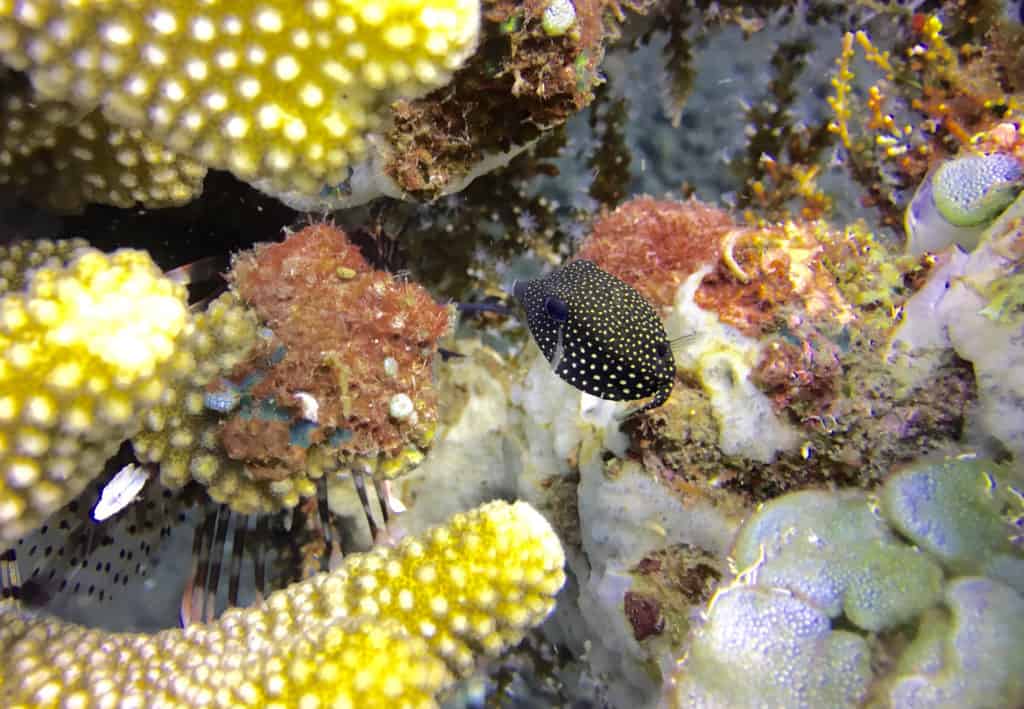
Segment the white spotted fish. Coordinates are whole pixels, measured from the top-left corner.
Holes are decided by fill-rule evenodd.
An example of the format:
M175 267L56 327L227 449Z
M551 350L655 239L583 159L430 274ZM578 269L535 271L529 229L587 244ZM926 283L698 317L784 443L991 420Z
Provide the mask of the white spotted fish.
M631 415L660 406L668 399L674 383L675 366L672 348L661 320L651 305L634 288L587 260L575 260L544 278L514 283L514 295L525 311L530 332L557 375L578 389L603 399L619 401L655 397Z

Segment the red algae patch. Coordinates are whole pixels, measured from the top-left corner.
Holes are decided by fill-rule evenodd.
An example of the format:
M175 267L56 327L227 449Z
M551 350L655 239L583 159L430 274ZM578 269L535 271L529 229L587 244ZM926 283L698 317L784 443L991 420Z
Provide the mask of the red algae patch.
M391 456L430 436L436 421L437 395L433 385L431 367L438 339L449 330L448 310L434 301L424 288L372 268L342 230L328 224L314 224L288 236L283 243L261 245L236 257L229 277L233 286L273 336L251 361L231 374L239 382L257 372L259 379L250 392L256 401L272 403L275 414L229 421L222 427L222 442L232 458L248 461L252 470L263 470L269 479L281 475L280 466L302 465L306 448L324 443L344 456ZM396 418L392 402L397 398L413 407ZM295 442L295 423L310 421L300 442ZM279 411L290 413L282 423Z
M679 286L688 276L706 265L718 263L721 251L720 243L725 234L736 227L732 217L725 211L693 199L683 202L643 196L629 200L610 213L606 213L594 224L592 232L583 243L578 257L590 260L630 285L656 306L664 307L673 304Z
M599 219L578 253L634 287L658 308L673 305L679 285L697 270L708 269L695 296L696 303L747 335L758 336L770 330L795 307L813 317L840 314L839 321L846 320L845 307L828 272L817 263L823 250L814 235L814 223L756 227L738 224L729 213L693 198L683 202L645 197L634 198Z

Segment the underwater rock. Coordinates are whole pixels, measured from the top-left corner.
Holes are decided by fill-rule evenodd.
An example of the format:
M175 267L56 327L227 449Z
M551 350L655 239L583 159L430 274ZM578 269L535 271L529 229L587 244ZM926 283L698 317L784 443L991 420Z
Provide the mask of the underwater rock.
M935 373L938 352L951 348L958 356L972 364L978 388L979 403L968 421L975 437L992 436L1018 458L1024 457L1024 418L1020 414L1024 393L1024 340L1019 335L1024 313L1014 307L995 313L987 308L999 289L1017 290L1021 287L1015 278L1022 254L1018 225L1024 217L1024 198L1023 194L987 228L974 252L966 254L955 248L943 253L925 284L906 304L903 321L894 333L890 344L889 361L897 366L909 385L919 385L928 381Z

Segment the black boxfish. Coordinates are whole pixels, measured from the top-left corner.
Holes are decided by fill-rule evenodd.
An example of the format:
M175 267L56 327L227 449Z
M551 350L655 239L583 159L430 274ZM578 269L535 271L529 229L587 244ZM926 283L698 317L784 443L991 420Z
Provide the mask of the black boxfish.
M587 260L575 260L545 277L527 281L516 281L513 294L525 311L530 332L557 375L575 387L599 398L618 401L655 397L630 416L657 407L666 401L674 385L675 366L672 348L661 319L648 301L629 285Z

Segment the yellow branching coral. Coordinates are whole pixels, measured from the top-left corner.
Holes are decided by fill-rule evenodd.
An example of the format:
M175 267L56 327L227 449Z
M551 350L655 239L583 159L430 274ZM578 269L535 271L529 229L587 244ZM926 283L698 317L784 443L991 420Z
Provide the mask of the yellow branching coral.
M164 277L145 251L122 250L108 256L92 249L80 252L67 267L41 267L33 273L25 291L6 294L0 302L0 544L18 538L83 489L121 442L137 429L139 412L160 402L174 378L192 367L192 356L176 347L180 337L189 327L185 288Z
M441 84L474 47L479 21L478 0L278 0L225 2L93 0L71 3L56 0L0 1L0 55L10 66L27 72L40 96L91 109L99 106L114 124L140 129L146 137L207 166L228 169L247 181L258 180L275 191L297 190L316 195L323 185L345 179L348 165L364 153L366 133L377 125L381 108L393 97L417 95Z
M0 102L0 185L11 185L36 202L59 212L79 212L89 203L107 204L126 208L138 203L155 208L184 204L199 195L207 168L194 161L175 154L147 138L138 130L111 125L98 109L88 112L62 101L39 100L23 77L1 77L0 88L4 95Z
M257 608L228 610L217 622L151 635L110 633L86 629L19 609L10 603L0 605L0 698L7 707L107 706L218 707L434 707L433 694L473 667L474 654L494 655L518 641L526 630L545 619L564 580L564 554L557 537L545 519L528 504L497 502L457 515L446 525L398 545L348 557L341 567L273 594Z
M25 279L29 271L43 266L58 267L66 265L75 252L88 247L88 243L82 239L68 239L59 241L45 240L24 241L5 246L0 246L0 295L19 289L24 285Z

